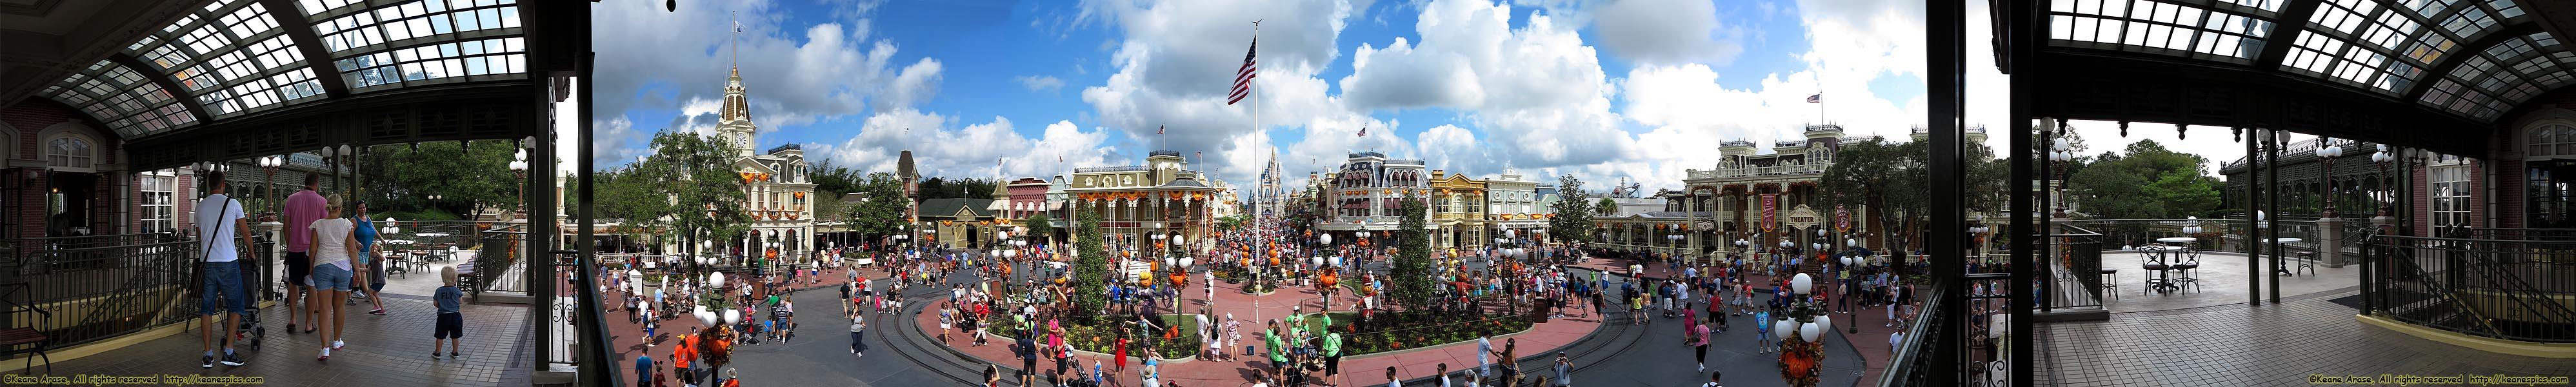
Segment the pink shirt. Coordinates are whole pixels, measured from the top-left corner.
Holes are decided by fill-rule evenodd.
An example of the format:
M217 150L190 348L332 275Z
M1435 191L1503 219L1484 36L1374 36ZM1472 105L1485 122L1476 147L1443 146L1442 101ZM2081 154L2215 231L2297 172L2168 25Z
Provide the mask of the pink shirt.
M287 252L307 252L313 241L311 225L323 216L328 201L313 190L300 190L290 195L283 204L287 230L286 237L288 243Z

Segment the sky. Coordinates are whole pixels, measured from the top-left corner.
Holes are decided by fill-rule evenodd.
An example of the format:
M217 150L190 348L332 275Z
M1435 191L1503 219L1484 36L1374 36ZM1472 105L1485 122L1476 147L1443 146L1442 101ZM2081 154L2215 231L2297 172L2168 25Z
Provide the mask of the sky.
M1719 140L1798 141L1805 125L1822 121L1843 125L1847 136L1879 135L1902 142L1926 117L1923 1L1913 0L1307 0L1079 1L750 0L682 2L675 13L658 2L604 2L596 6L598 162L607 167L634 161L654 133L672 130L712 133L728 70L739 66L757 126L756 149L801 143L809 157L868 171L891 172L898 150L910 149L927 176L980 178L1049 176L1084 167L1136 165L1152 149L1180 151L1199 169L1240 188L1252 186L1263 162L1275 156L1291 176L1332 168L1353 151L1374 151L1481 178L1509 172L1552 183L1550 176L1573 174L1599 189L1625 178L1648 188L1677 188L1687 169L1712 168ZM1994 71L1983 1L1970 2L1969 123L2002 129L2006 77ZM2172 131L2139 130L2122 139L2107 124L2079 123L2095 153L2143 138L2171 139ZM2223 131L2202 130L2178 147L2217 160L2235 158ZM1225 99L1257 32L1259 39L1251 97L1230 106Z

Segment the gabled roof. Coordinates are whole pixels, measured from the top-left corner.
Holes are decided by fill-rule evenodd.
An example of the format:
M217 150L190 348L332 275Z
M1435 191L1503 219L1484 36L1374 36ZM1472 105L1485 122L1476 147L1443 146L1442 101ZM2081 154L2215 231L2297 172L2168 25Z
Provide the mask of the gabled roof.
M990 199L953 198L941 198L922 201L919 207L919 213L921 217L953 217L962 213L971 214L975 217L990 217L994 214L986 208L994 201Z

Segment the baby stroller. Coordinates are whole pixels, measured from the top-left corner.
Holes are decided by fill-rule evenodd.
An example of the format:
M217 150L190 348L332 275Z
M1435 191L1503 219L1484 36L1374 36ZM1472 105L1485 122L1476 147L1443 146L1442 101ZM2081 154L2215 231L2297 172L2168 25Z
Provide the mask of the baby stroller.
M245 349L258 350L266 335L266 328L260 324L258 316L261 310L255 305L256 295L268 291L264 289L246 289L244 303L253 305L244 309L244 313L234 331L233 342ZM243 278L241 284L260 284L255 276L261 272L259 267L247 260L235 261L244 267L239 271ZM210 297L216 297L221 295L206 295Z

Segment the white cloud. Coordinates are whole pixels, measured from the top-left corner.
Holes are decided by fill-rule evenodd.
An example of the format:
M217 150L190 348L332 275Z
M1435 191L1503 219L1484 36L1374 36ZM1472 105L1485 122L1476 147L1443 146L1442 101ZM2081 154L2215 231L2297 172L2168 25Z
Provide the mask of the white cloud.
M1714 2L1710 0L1621 0L1601 7L1594 12L1596 39L1614 52L1644 62L1662 64L1700 62L1723 64L1732 60L1745 49L1739 38L1720 39L1720 33L1727 28L1718 19Z
M888 41L872 40L871 21L865 18L877 2L867 1L836 5L832 21L808 26L780 25L790 20L783 5L770 0L752 0L740 2L690 2L684 12L668 12L660 2L609 2L592 8L598 58L597 78L614 81L599 83L595 108L601 123L640 110L684 110L699 102L720 100L729 69L738 63L751 97L753 117L765 130L814 123L827 118L868 112L873 98L878 106L901 106L929 99L940 75L935 60L928 59L905 66L890 61L898 48ZM728 33L737 20L745 29L739 36ZM640 141L619 146L641 147ZM666 129L646 127L645 132Z
M1061 121L1048 125L1037 139L1018 134L1013 121L995 116L991 121L959 127L957 118L905 108L876 114L864 119L856 135L839 144L808 144L809 157L828 158L837 164L868 171L894 172L901 150L912 149L916 167L926 176L977 178L1044 176L1077 166L1092 166L1108 163L1118 150L1107 145L1108 135L1100 130L1083 131L1069 121Z
M886 92L879 96L877 110L886 110L912 107L926 101L936 94L941 77L942 67L941 63L931 58L923 58L913 64L904 67L898 76L885 88Z
M1028 75L1015 77L1014 81L1033 92L1051 93L1060 89L1064 83L1061 79L1051 76L1038 76Z
M1393 43L1383 50L1361 49L1368 57L1354 56L1354 74L1339 81L1353 95L1345 102L1361 110L1394 109L1428 105L1456 109L1493 145L1480 156L1430 162L1459 164L1466 170L1493 171L1505 164L1533 168L1596 164L1630 157L1635 138L1622 130L1618 116L1610 112L1610 100L1619 90L1603 73L1595 48L1585 45L1574 29L1545 14L1533 12L1522 28L1511 29L1511 6L1480 0L1437 0L1425 5L1414 29L1422 39L1416 44ZM1452 91L1411 97L1390 91L1380 97L1376 92L1403 88ZM1443 68L1466 75L1442 77L1419 76L1414 68Z
M1127 141L1192 154L1200 152L1221 156L1192 166L1231 181L1248 182L1257 175L1265 152L1255 148L1270 141L1253 127L1256 110L1264 127L1293 127L1302 122L1365 122L1326 93L1330 86L1314 75L1340 56L1334 42L1356 9L1368 7L1366 0L1282 1L1233 0L1156 2L1104 0L1083 2L1081 20L1101 22L1122 31L1124 37L1110 45L1113 72L1103 84L1082 88L1082 100L1092 106L1100 123L1109 130L1124 133ZM1253 82L1254 96L1232 106L1224 100L1253 36L1251 22L1264 19L1259 32L1259 73ZM1168 133L1157 138L1154 129L1168 125ZM1135 161L1123 160L1111 165L1127 165Z

